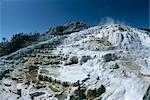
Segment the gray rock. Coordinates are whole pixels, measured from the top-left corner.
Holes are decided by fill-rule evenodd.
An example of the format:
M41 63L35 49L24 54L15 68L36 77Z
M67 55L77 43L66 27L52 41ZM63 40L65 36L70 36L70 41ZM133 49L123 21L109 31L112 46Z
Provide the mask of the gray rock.
M0 80L4 77L5 73L5 70L0 70Z
M93 100L93 99L98 97L106 91L104 86L102 84L99 88L89 89L87 90L86 95L87 99L89 100Z
M69 60L70 61L64 64L66 65L78 64L78 57L76 56L72 56Z
M46 93L44 92L37 92L29 94L30 95L33 100L35 96L36 97L37 97L42 95Z
M89 56L82 56L81 60L80 61L80 65L84 64L82 63L88 62L86 61L92 58Z
M17 89L17 93L21 98L21 89Z
M86 88L85 87L81 87L79 86L74 92L74 94L70 96L70 100L85 100L86 98L85 94Z
M143 98L143 100L150 100L150 85L146 92Z
M109 53L110 54L107 54L102 57L104 61L104 62L108 62L117 60L118 59L117 55Z

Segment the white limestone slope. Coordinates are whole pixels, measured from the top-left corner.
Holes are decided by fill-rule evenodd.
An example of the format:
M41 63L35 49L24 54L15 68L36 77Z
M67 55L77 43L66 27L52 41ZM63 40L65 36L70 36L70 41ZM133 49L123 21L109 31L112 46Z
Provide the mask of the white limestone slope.
M89 56L92 58L88 60L84 64L80 65L79 63L74 65L62 66L65 68L60 72L60 76L59 76L55 78L63 81L74 82L78 80L82 80L88 76L86 75L90 75L90 79L84 83L88 86L102 84L106 87L106 91L107 92L102 95L102 100L143 100L143 97L146 91L150 84L150 48L150 34L138 29L123 25L106 25L102 26L98 26L87 29L76 33L72 33L68 38L64 40L64 44L58 47L57 50L53 51L54 54L58 54L60 53L66 55L72 56L76 56L79 58L79 62L83 56ZM105 62L103 56L110 53L118 56L118 59L117 59L113 61ZM118 68L113 67L117 64L120 67ZM119 29L120 26L123 29ZM99 77L99 80L97 80L97 77Z
M88 29L78 32L73 33L69 35L64 39L62 44L52 51L52 55L62 55L68 58L68 62L74 56L78 58L78 63L74 64L70 64L66 65L66 61L62 61L59 68L56 68L49 65L45 67L40 65L39 69L45 68L49 72L44 74L61 81L62 82L66 82L73 83L78 81L82 82L86 78L90 78L82 83L88 88L99 87L102 83L106 89L106 92L101 95L98 99L102 97L102 100L142 100L147 90L150 85L150 33L129 26L123 25L114 24L112 25L107 25L92 27ZM34 45L24 48L4 57L5 58L16 55L20 56L19 54L29 53L27 52L33 50L37 47L43 44L49 44L54 41L52 39L47 41ZM29 99L29 93L24 92L29 90L23 88L23 94L26 94L20 99ZM15 98L14 94L10 94L6 93L11 97L5 99ZM5 98L5 92L2 92L0 95ZM0 85L0 91L6 88ZM6 81L4 78L2 82L3 85ZM29 88L30 92L33 92L32 89ZM15 85L12 85L13 89L15 88ZM57 36L53 39L57 40ZM47 91L46 89L41 91ZM88 58L85 60L86 56ZM72 94L70 93L68 96Z

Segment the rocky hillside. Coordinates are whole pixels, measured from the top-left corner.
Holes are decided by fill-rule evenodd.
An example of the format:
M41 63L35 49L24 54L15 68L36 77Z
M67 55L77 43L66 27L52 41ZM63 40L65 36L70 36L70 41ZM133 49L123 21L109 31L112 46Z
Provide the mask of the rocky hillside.
M28 46L34 44L39 44L37 43L42 42L61 35L66 35L70 34L74 32L78 32L80 31L88 28L87 25L82 22L71 22L69 23L68 23L62 26L52 27L48 30L48 32L42 34L38 33L32 33L28 34L20 33L13 35L13 36L10 41L7 41L3 43L4 42L0 42L0 57L6 55L7 55L16 51L20 49Z
M1 81L0 88L0 97L4 100L14 100L18 99L20 100L24 99L29 100L150 100L150 36L149 32L131 27L123 25L114 24L112 25L105 25L92 27L78 32L69 32L69 34L61 35L64 31L62 29L58 35L45 41L37 43L21 49L8 55L4 56L0 58L0 77Z

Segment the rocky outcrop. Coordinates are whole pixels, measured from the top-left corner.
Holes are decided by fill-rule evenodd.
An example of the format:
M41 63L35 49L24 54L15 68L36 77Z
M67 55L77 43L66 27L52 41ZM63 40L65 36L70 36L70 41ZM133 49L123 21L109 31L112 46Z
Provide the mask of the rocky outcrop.
M65 63L65 65L78 64L78 57L77 56L74 56L70 57L69 61Z
M104 62L108 62L118 60L118 57L114 54L107 54L102 57L104 61Z
M101 86L97 88L89 89L86 90L86 94L87 100L93 100L98 97L106 91L105 87L102 85Z
M70 98L70 100L85 100L83 99L89 100L93 100L98 97L99 97L104 93L105 93L106 90L104 86L102 84L101 86L96 88L97 87L93 88L86 87L81 84L78 85L78 86L71 95Z
M45 94L44 92L37 92L29 94L30 95L32 100L34 100L34 98L39 96Z
M82 56L80 60L80 64L81 66L84 62L85 63L90 59L92 58L89 56Z
M89 28L87 26L87 25L81 22L70 22L72 23L68 23L63 26L58 26L54 28L50 28L48 32L48 34L55 35L64 35L69 34L75 32L81 31L81 30Z
M85 93L86 89L85 87L81 87L80 84L78 87L70 97L70 100L82 100L86 99Z

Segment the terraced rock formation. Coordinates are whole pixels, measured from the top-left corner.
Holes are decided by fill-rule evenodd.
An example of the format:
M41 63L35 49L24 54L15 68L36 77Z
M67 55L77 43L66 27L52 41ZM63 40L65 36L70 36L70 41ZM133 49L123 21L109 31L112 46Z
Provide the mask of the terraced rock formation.
M50 39L21 49L9 55L4 56L0 58L0 76L1 80L0 91L1 91L0 96L3 100L10 99L21 99L50 100L149 100L150 72L150 35L145 31L128 26L122 25L115 24L111 25L96 26L86 29L79 32L74 32L70 34L56 36Z

